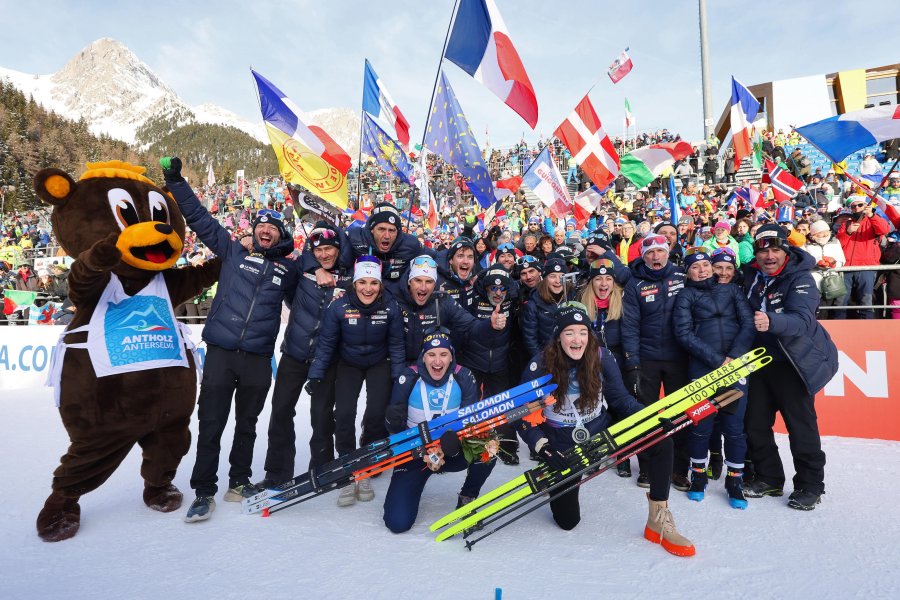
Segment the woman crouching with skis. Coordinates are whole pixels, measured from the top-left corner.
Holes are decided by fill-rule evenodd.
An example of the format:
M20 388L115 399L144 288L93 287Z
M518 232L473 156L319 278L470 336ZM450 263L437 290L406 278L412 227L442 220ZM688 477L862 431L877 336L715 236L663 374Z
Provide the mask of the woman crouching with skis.
M480 399L479 389L470 370L456 364L453 347L449 336L440 331L425 337L421 354L416 364L405 369L394 385L390 403L386 411L387 430L393 434L476 402ZM466 476L458 497L457 508L469 503L478 496L496 461L493 454L488 453L486 461L477 457L469 463L455 433L450 432L441 437L441 450L437 453L424 455L423 462L415 460L394 468L384 504L384 523L393 533L401 533L411 529L416 519L420 501L425 485L432 474L466 470Z
M590 319L583 305L569 301L557 313L553 337L543 351L531 362L524 376L528 380L550 373L558 387L559 401L553 406L544 409L545 423L535 426L520 421L520 435L545 464L557 471L568 468L564 452L614 423L611 412L622 419L645 408L626 391L619 369L610 351L600 346L596 337L589 327ZM649 514L644 534L646 539L662 545L668 552L681 556L693 556L696 550L691 542L677 531L667 504L673 464L673 446L671 438L666 438L642 452L648 463L648 473L650 481ZM559 527L565 530L572 530L580 522L579 486L549 502L552 514Z

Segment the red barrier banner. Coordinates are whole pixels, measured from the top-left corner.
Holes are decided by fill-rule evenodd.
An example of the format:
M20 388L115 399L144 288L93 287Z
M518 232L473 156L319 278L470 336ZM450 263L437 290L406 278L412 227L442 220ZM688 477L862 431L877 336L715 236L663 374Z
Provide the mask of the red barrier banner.
M829 320L821 321L837 346L839 357L839 369L835 376L816 397L816 410L821 435L828 435L900 441L900 320ZM776 424L776 431L786 432L780 417Z

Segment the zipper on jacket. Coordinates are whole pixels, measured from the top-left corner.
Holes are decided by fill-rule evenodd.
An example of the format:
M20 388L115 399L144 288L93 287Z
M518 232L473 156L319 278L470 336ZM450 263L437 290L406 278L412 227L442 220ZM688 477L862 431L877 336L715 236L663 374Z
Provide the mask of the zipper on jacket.
M253 297L244 323L239 341L239 346L243 342L249 321L251 319L257 296L258 296L260 288L265 281L265 276L267 275L269 263L265 260L264 264L264 268L263 272L259 278L255 288ZM282 303L283 302L279 302L279 309Z

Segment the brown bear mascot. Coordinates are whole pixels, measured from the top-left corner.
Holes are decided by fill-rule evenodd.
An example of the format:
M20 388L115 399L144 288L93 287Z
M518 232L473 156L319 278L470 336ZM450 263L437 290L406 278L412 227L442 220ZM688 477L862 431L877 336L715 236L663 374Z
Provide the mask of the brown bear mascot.
M172 484L178 465L190 446L189 422L195 405L197 374L189 336L174 319L173 308L195 296L216 281L221 267L217 259L197 268L172 269L181 254L186 225L175 201L144 174L145 168L118 161L90 164L77 182L62 170L51 168L40 171L33 180L38 197L53 206L52 223L56 238L69 255L77 257L69 276L70 297L77 312L60 339L48 383L54 384L61 418L71 442L52 478L52 490L37 518L37 533L44 541L60 541L76 535L80 525L80 497L105 483L136 443L142 448L143 501L149 508L163 512L178 510L183 494Z

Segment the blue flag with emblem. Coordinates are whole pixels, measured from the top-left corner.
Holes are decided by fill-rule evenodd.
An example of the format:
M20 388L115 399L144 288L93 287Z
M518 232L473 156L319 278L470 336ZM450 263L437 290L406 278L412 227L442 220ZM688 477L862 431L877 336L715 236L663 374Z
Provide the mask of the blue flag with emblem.
M409 178L412 171L412 166L399 144L394 140L370 117L368 113L363 112L363 138L362 153L375 158L379 167L397 176L405 183L410 184Z
M435 99L427 125L425 146L457 169L466 179L466 183L469 189L483 208L489 207L495 200L492 180L478 145L452 89L444 73L442 72Z

